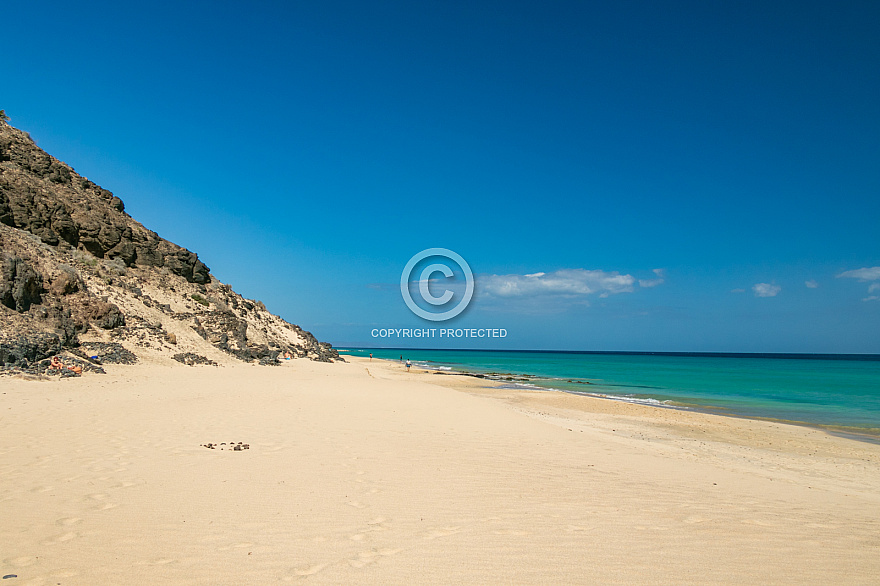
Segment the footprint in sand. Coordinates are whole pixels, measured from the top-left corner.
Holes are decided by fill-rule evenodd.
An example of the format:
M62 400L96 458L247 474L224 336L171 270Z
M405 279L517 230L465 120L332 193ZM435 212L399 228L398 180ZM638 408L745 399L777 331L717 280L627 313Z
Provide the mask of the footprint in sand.
M365 534L372 532L382 532L390 530L383 524L388 520L383 517L377 517L365 523L367 526L356 534L351 536L350 539L354 541L363 541L368 536Z
M298 576L306 576L315 575L326 567L327 567L327 564L318 564L302 568L298 568L294 570L294 574Z
M36 562L36 558L28 556L19 556L21 557L7 558L3 560L3 564L18 568L28 567Z
M776 525L775 523L771 522L754 519L745 519L741 521L744 524L755 525L765 527L772 527Z
M429 539L431 540L442 537L450 536L459 533L461 528L459 527L444 527L431 530L425 534L425 539Z
M74 532L67 532L60 535L55 536L43 542L43 545L52 545L69 541L76 538L78 534Z
M370 564L374 563L379 554L373 551L359 553L357 559L349 559L348 561L351 566L356 568L360 568Z
M382 548L384 549L377 550L377 553L382 556L389 556L394 555L403 550L401 549Z
M50 573L48 577L55 578L71 578L77 576L78 572L72 569L60 569Z
M386 557L399 553L403 549L398 549L382 548L384 549L367 551L359 553L357 558L347 560L352 567L361 568L376 562L381 557Z
M348 505L358 509L362 509L367 507L369 505L366 505L357 501L352 501L347 503Z
M529 531L510 529L506 529L504 530L499 530L493 531L493 534L498 535L523 536L531 535Z
M81 522L83 519L76 517L68 517L64 518L61 518L56 521L56 524L63 526L67 526L74 525Z
M110 497L108 496L110 495L103 493L94 493L86 495L88 499L99 501L103 501Z
M285 576L281 577L283 581L288 582L317 574L322 570L327 567L328 564L316 564L318 565L305 566L300 568L296 568L292 571L294 575Z

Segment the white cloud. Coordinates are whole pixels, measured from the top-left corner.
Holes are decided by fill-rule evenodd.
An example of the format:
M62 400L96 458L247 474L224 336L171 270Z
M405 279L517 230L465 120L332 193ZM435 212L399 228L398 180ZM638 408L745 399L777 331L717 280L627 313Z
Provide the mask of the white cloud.
M806 281L805 282L805 286L808 288L814 289L819 287L819 285L817 281L813 280L808 280Z
M871 281L880 279L880 266L876 267L866 267L853 270L845 271L837 275L837 278L853 278L858 279L861 281Z
M876 267L865 267L853 270L845 271L837 275L837 278L854 278L862 282L874 281L880 279L880 266ZM868 293L872 293L876 291L880 290L880 283L873 283L869 286ZM879 297L875 295L871 295L863 299L863 301L870 301L877 300Z
M635 278L628 274L622 275L618 272L608 272L600 270L572 269L563 269L548 273L541 272L522 275L513 274L483 276L476 281L481 294L506 298L556 295L570 297L581 297L597 293L601 297L621 293L628 293L634 291Z
M659 285L665 282L665 269L653 269L653 273L658 277L654 279L641 279L638 281L640 287L645 288L651 288Z
M776 285L765 283L758 283L753 286L752 289L754 292L756 297L775 297L781 291L781 287Z

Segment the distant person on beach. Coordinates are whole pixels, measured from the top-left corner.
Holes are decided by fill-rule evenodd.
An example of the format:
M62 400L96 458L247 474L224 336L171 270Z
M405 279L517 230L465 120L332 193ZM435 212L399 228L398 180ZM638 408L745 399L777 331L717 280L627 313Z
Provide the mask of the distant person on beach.
M77 374L82 374L82 367L77 365L71 366L66 366L61 360L58 356L53 356L50 362L49 368L54 369L61 370L65 368Z
M372 359L373 355L371 352L369 355L370 362Z
M407 359L405 364L407 371L409 371L411 367L411 363L409 359Z
M403 358L401 354L400 359L401 364L403 362Z

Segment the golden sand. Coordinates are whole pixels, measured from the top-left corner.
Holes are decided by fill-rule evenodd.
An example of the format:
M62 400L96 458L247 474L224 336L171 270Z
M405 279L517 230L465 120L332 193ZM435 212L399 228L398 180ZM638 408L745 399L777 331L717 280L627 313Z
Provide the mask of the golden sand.
M217 368L150 364L109 368L107 374L44 383L0 378L0 572L13 584L268 584L289 582L353 584L877 584L880 579L880 447L803 427L642 406L555 393L494 389L484 380L406 371L395 363L354 359L346 365L294 360L276 368L227 363ZM249 450L228 449L241 441Z

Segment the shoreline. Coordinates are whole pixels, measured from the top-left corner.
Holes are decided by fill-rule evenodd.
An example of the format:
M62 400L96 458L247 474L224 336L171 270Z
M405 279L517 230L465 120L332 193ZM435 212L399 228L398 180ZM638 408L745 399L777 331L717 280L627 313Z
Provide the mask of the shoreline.
M808 359L848 360L865 361L880 361L880 354L868 353L843 353L837 354L815 353L787 353L783 352L767 353L733 352L640 351L626 351L544 350L468 348L466 349L451 349L454 351L516 353L557 354L586 355L672 356L681 357L732 358ZM363 351L368 352L372 350L413 352L411 351L436 351L437 348L368 347L362 347L348 346L344 348L337 348L341 351Z
M738 413L727 408L695 403L685 403L674 401L662 401L655 399L630 399L605 393L564 389L542 384L531 380L545 380L530 374L472 372L451 366L436 367L426 366L419 366L414 363L413 369L430 371L438 375L471 377L500 385L523 390L534 390L542 392L556 392L593 399L598 399L642 405L655 408L697 412L740 419L779 423L819 430L845 438L880 445L880 427L865 427L827 424L774 417ZM711 358L722 353L666 353L631 352L624 353L612 352L567 352L571 354L602 354L691 356L701 354ZM382 360L396 365L399 360L375 357L374 360ZM343 356L363 357L358 354L351 354L352 349L345 349ZM761 355L743 354L742 356L761 357ZM789 358L793 355L778 355L779 358ZM518 381L513 377L526 377ZM814 355L801 355L803 358ZM512 351L525 353L531 351ZM491 374L499 375L495 379ZM505 375L508 379L500 378ZM815 355L822 357L827 355ZM427 363L431 361L421 361Z
M819 430L841 437L880 445L880 428L865 428L829 425L777 418L739 414L722 408L693 404L678 404L670 402L666 403L659 401L652 402L633 400L604 394L575 391L550 387L543 387L537 384L531 384L527 387L495 380L480 376L476 374L460 371L447 372L435 370L432 374L454 376L468 376L501 384L495 388L527 391L532 390L543 392L555 392L595 399L606 400L641 405L652 408L701 413L731 418L779 423ZM420 370L432 371L432 368L420 368Z

